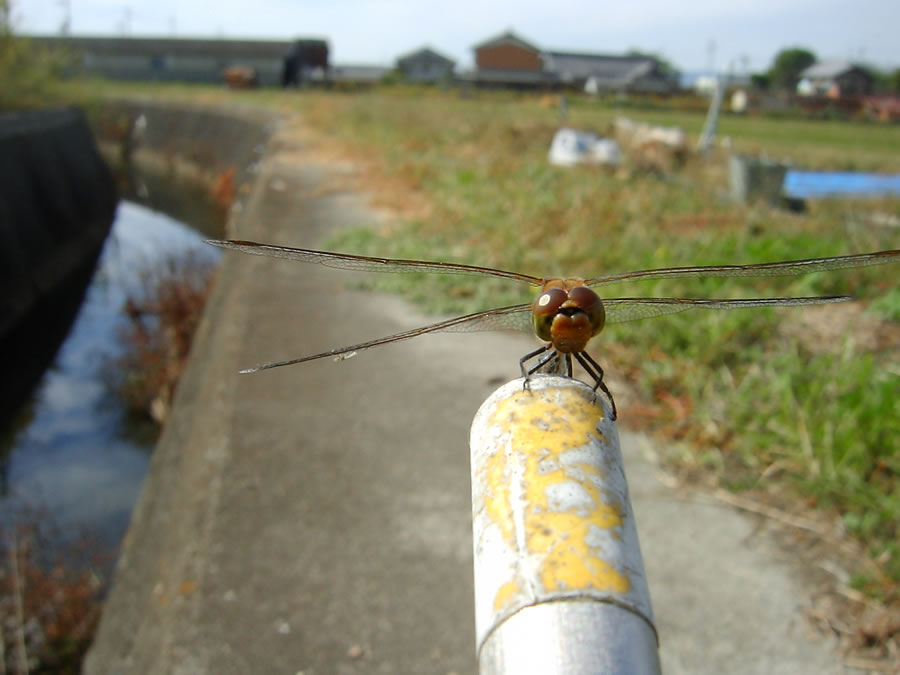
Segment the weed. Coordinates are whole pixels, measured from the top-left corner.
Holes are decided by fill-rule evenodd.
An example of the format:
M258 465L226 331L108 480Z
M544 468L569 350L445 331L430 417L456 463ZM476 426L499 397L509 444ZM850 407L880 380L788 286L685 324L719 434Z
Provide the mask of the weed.
M148 416L160 425L166 419L178 380L187 362L193 338L214 277L212 265L192 254L172 256L161 263L143 271L143 293L128 298L123 309L129 321L121 335L124 355L111 364L109 370L113 387L124 400L129 410L143 416Z
M32 512L5 526L0 533L0 617L3 628L1 645L5 673L78 673L99 620L104 583L97 571L106 565L99 559L95 544L87 537L79 538L65 550L51 551L50 541L58 541L61 537L49 534L50 522L38 513Z

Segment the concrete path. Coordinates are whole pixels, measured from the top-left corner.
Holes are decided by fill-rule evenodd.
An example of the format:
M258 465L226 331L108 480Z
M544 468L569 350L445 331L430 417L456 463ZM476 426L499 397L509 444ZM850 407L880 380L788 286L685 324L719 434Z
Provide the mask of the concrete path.
M481 401L499 384L518 375L517 357L536 343L526 336L487 333L439 334L380 349L340 363L328 360L242 376L236 371L263 361L290 358L427 324L399 300L344 288L354 273L234 253L226 259L140 501L138 505L86 673L267 673L279 674L472 673L475 667L467 429ZM685 497L660 482L642 437L622 431L622 443L661 642L662 663L666 673L843 673L835 646L812 635L799 609L810 593L756 521L706 499ZM333 228L374 222L359 197L327 191L330 168L304 161L304 148L284 137L266 162L233 236L247 239L315 248Z

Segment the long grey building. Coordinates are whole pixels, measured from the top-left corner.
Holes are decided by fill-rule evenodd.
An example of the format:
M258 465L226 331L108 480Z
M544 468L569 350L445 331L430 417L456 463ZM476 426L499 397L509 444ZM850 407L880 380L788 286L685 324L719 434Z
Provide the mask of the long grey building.
M76 66L89 73L112 79L126 80L222 83L225 68L239 66L255 68L260 85L269 86L281 84L285 74L285 58L290 54L299 55L302 62L295 64L310 77L326 78L329 66L327 42L323 39L271 40L208 39L131 37L87 37L35 36L30 39L35 43L46 47L67 49L75 55Z

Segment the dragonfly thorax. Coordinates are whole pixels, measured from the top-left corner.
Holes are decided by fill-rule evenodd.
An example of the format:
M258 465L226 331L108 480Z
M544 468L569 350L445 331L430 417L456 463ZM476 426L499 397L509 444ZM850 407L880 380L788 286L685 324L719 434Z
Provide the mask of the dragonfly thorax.
M585 349L588 341L602 330L605 322L605 309L599 296L579 279L549 279L544 282L544 286L532 305L533 323L534 329L538 337L551 343L556 350L563 353L581 352Z

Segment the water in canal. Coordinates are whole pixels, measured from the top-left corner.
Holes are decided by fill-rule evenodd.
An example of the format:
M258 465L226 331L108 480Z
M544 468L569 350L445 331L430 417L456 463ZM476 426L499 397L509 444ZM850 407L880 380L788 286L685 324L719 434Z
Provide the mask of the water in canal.
M167 216L123 200L75 324L14 429L0 430L0 478L4 482L0 513L5 523L25 508L49 520L60 533L85 533L114 556L146 473L155 438L152 430L129 422L122 403L107 387L109 362L122 352L117 338L127 321L121 309L129 293L140 292L141 272L173 256L192 252L201 259L216 259L218 251L202 243L202 235Z

